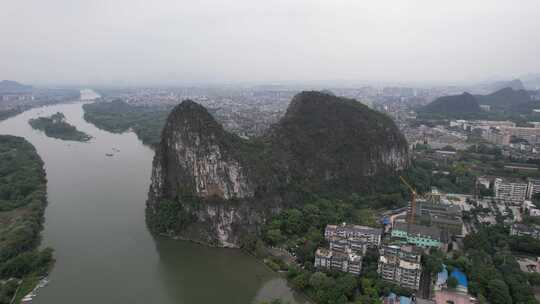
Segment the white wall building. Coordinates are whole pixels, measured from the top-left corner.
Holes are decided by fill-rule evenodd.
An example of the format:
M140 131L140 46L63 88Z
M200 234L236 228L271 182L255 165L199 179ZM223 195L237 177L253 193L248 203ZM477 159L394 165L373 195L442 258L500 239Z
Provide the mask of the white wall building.
M494 189L495 197L499 199L512 201L517 202L523 202L527 197L528 187L528 183L516 180L505 179L501 178L496 178L494 184Z

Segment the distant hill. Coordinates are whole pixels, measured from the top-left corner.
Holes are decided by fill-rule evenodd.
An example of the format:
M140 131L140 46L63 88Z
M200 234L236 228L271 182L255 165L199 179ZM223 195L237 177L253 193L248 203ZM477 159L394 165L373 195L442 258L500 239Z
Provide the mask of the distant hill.
M513 79L515 80L507 81L499 81L487 84L483 86L484 90L488 92L493 92L498 91L505 88L510 88L514 90L525 90L525 86L524 85L520 79Z
M424 113L437 114L452 116L456 116L468 114L480 113L481 111L479 104L475 96L474 96L466 92L459 95L453 95L440 97L435 100L421 109L420 112Z
M0 93L7 94L28 93L32 92L32 86L26 85L21 84L15 81L7 80L3 80L1 81L0 82Z
M494 107L507 108L511 107L531 101L531 97L530 93L522 89L517 90L510 87L506 87L487 95L477 95L475 96L480 104L484 104L489 105Z
M487 95L473 95L466 93L459 95L443 96L422 108L417 112L422 116L436 118L496 118L501 116L501 114L507 115L524 114L532 114L533 109L540 109L540 101L534 100L531 96L531 92L522 89L516 90L508 87L496 91ZM489 105L491 108L489 112L485 112L480 109L480 105ZM502 118L508 119L507 116Z

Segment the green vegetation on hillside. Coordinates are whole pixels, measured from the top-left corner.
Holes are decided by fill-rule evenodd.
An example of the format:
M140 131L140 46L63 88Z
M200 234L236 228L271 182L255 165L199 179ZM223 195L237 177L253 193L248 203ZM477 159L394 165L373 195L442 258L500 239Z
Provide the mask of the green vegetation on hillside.
M116 100L111 102L98 102L84 105L84 119L100 128L110 132L120 133L133 130L144 143L155 148L160 143L161 132L171 108L167 107L154 107L132 106L121 100Z
M11 136L0 135L0 304L9 303L19 285L25 282L32 277L39 277L45 275L53 263L52 253L51 249L38 250L43 219L43 215L46 204L46 179L42 161L32 145L22 138Z
M83 132L76 129L76 127L66 122L64 114L58 112L48 117L41 117L29 120L29 124L35 129L43 131L47 136L64 140L78 141L82 141L82 142L90 140L91 136Z
M352 193L376 189L371 185L377 185L367 176L395 176L395 169L384 160L391 149L396 154L395 159L405 166L407 154L407 142L391 118L384 114L373 110L353 99L344 98L313 91L298 93L290 103L286 113L267 138L271 149L270 157L273 164L283 165L281 169L291 180L295 187L319 194L331 192L348 195ZM367 174L371 169L378 174Z

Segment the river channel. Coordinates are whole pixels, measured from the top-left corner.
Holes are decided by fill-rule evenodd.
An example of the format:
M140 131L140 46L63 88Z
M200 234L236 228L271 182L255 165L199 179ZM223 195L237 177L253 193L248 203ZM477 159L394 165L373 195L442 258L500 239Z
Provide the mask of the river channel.
M170 303L179 304L254 303L279 297L295 303L306 303L288 287L285 280L253 258L237 250L210 248L191 243L152 237L145 224L144 213L154 151L142 144L133 133L114 134L97 128L83 119L82 101L32 109L0 123L0 134L9 134L24 137L34 145L45 164L48 181L48 206L46 210L42 244L54 248L57 262L49 278L51 283L40 290L32 303L45 304L67 304ZM84 143L60 140L47 137L44 133L32 129L28 123L28 119L52 114L61 111L70 123L93 137L91 141Z

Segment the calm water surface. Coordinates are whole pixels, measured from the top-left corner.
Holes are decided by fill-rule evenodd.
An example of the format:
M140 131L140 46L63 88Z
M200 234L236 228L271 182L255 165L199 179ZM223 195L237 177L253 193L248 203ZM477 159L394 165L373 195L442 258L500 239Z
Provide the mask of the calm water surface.
M51 283L40 291L34 302L39 304L156 303L207 304L224 303L257 303L262 300L280 297L295 303L306 303L288 288L284 280L252 258L236 250L209 248L189 243L164 239L154 239L147 230L144 219L144 210L154 152L139 141L133 133L113 134L99 129L84 121L81 102L33 109L0 123L0 134L10 134L24 137L33 144L44 161L48 179L48 196L49 204L46 210L43 244L54 248L57 262L50 276ZM52 114L61 111L70 123L94 137L89 143L64 141L46 137L42 132L31 129L28 123L29 118ZM105 153L113 153L114 157L108 157Z

